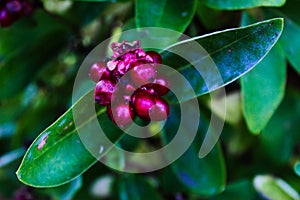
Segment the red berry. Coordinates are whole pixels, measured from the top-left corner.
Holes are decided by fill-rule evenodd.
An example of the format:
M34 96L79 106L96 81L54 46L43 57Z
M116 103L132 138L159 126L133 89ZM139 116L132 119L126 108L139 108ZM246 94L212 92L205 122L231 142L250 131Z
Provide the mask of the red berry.
M119 76L120 77L124 75L130 68L130 62L120 61L117 66L115 70Z
M94 64L93 64L90 69L90 77L91 77L93 81L97 82L101 80L102 79L109 79L110 77L110 73L107 69L106 67L106 63L104 62L98 62Z
M100 80L96 85L94 93L95 100L98 104L103 105L107 105L111 103L111 98L113 93L115 89L115 84L110 80Z
M154 63L161 64L162 64L162 59L159 53L158 53L154 51L148 51L147 50L146 55L151 57L151 59L149 61ZM152 62L151 60L152 59Z
M123 127L131 123L134 117L134 113L132 108L127 104L121 104L116 106L115 106L112 108L109 104L107 107L107 113L109 117L113 122L122 127Z
M134 109L138 116L142 118L144 120L150 120L149 114L149 110L150 110L153 105L154 107L155 101L153 95L150 94L146 91L138 91L132 95L131 101Z
M154 68L149 64L143 64L145 65L135 66L130 72L131 81L138 87L153 81L156 77L156 72Z
M135 51L136 57L140 58L144 58L146 55L145 51L142 49L136 49Z
M149 110L149 114L151 118L151 120L156 121L160 121L165 120L168 116L170 112L169 104L162 98L157 96L153 99L155 100L155 105Z
M13 20L9 14L5 9L1 9L3 10L0 10L0 24L2 27L6 27L10 26L13 22Z
M171 87L169 79L166 77L161 75L159 76L155 79L153 84L151 84L151 86L156 92L159 96L162 96L168 93L170 89L169 88Z
M121 55L120 59L123 61L128 62L132 62L136 61L137 57L136 59L136 54L133 52L129 52L127 53L126 53L122 55Z

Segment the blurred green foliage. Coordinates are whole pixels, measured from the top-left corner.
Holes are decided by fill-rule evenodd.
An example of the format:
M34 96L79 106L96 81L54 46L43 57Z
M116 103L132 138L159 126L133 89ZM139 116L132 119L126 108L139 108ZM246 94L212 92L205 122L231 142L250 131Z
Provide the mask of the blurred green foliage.
M276 200L299 199L300 185L299 169L300 155L299 143L300 133L299 127L300 119L300 59L300 29L299 0L263 0L259 1L209 0L188 0L184 2L177 0L162 0L158 1L144 0L122 0L100 1L42 0L31 16L19 20L10 27L0 29L0 188L0 199L123 199L219 199L272 199ZM185 154L173 164L161 170L146 174L133 174L121 173L111 169L98 162L83 174L67 184L52 188L35 188L22 184L15 174L26 150L37 136L70 108L73 85L79 67L89 52L102 41L112 36L116 31L145 26L165 27L182 32L192 37L230 28L235 28L275 17L283 17L285 21L283 33L277 44L255 68L241 79L226 86L228 102L226 121L218 146L205 158L200 160L198 156L199 148L211 113L219 114L218 107L208 106L209 94L199 97L203 117L197 138ZM118 145L135 150L151 150L153 146L160 146L170 138L158 138L148 142L140 142L128 137L119 141ZM122 155L117 155L110 160L123 167ZM247 49L249 43L243 42L235 49L241 51ZM109 127L114 125L103 116L102 121ZM217 37L211 39L215 48L219 48ZM240 57L232 63L225 63L229 66L243 66L235 64ZM176 60L169 59L167 63L176 65ZM82 151L77 146L73 146L75 152ZM250 41L260 37L255 35ZM201 44L207 45L204 38ZM195 84L201 90L203 86ZM63 171L72 170L64 167ZM249 52L246 56L253 56ZM96 162L90 158L91 163ZM58 160L65 158L54 158Z

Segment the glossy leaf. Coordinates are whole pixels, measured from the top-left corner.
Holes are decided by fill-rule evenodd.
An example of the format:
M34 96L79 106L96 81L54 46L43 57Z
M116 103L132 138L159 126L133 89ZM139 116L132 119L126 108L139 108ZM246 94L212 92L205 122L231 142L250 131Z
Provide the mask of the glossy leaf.
M179 32L183 32L187 27L191 21L194 15L196 9L197 1L195 0L187 0L183 3L179 0L135 0L135 8L136 16L135 16L137 27L159 27L171 29Z
M206 0L208 6L215 9L226 10L237 10L250 8L257 7L265 6L274 7L282 6L285 2L285 0L237 0Z
M134 176L130 175L129 176L125 176L118 179L114 184L114 189L118 192L114 195L116 199L125 200L129 200L133 199L138 200L160 200L162 199L159 194L151 184L146 180L138 176Z
M171 165L171 169L172 169L175 175L180 182L189 193L193 193L198 195L207 196L211 196L215 194L219 193L224 190L225 186L225 182L226 176L224 159L219 144L216 145L213 149L207 156L203 158L199 158L199 152L200 146L205 135L208 127L209 123L205 116L201 112L201 118L200 127L198 130L197 135L191 145L183 155ZM172 118L166 125L163 136L165 145L169 143L173 138L177 133L178 126L181 122L181 116L176 112L176 108L173 108ZM184 130L183 130L186 135L185 140L189 140L189 127L193 126L194 120L190 120L190 124L186 126ZM192 112L189 114L193 115L198 114L192 109L188 110L190 111L185 110L185 112ZM172 153L176 152L175 149ZM183 144L186 141L182 141ZM179 145L183 146L182 144Z
M276 43L282 31L283 25L283 21L281 18L268 20L244 27L222 31L202 36L195 37L190 40L183 41L169 47L168 51L162 52L163 60L163 64L173 67L183 74L192 86L196 94L199 95L215 90L236 80L249 71L258 64ZM201 55L195 53L187 54L197 64L201 65L199 70L201 74L189 63L180 57L170 52L171 51L188 51L189 45L195 41L197 42L208 52ZM186 86L178 84L179 90L183 91L187 90ZM187 100L193 97L186 95L186 100ZM212 57L213 63L209 60L208 56Z
M74 179L81 174L97 161L86 149L82 143L77 133L74 125L72 108L76 107L76 104L71 108L55 122L37 137L25 155L21 165L17 172L17 175L20 181L24 182L25 184L37 187L48 187L61 185ZM87 95L82 98L85 98L91 97Z

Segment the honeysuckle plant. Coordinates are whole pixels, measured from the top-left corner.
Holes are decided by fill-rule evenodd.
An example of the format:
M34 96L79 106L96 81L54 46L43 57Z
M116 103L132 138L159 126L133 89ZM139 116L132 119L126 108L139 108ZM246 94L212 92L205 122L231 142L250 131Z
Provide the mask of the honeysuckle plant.
M296 8L299 4L298 0L225 1L205 0L161 0L73 1L22 1L9 0L0 2L0 83L1 87L0 98L0 197L42 199L48 197L52 199L93 199L97 198L112 199L204 199L208 198L215 199L299 199L299 153L297 149L300 131L297 125L300 119L299 66L299 15ZM99 157L93 156L80 136L80 131L92 121L96 120L114 145L129 152L150 152L170 143L176 135L181 114L180 106L194 100L198 100L201 116L196 135L191 144L178 159L161 169L148 173L139 174L123 172L130 165L143 169L156 164L161 158L152 159L138 165L134 158L128 161L122 153L116 152L90 137L88 144L99 152ZM93 83L93 89L77 98L77 102L71 103L73 84L80 66L89 52L101 42L111 36L110 42L103 53L105 58L90 64L84 75ZM205 79L196 70L193 64L168 50L183 48L195 42L203 47L207 55L197 54L192 49L184 53L200 61L208 56L214 63L222 80L211 87L206 84ZM168 38L155 38L165 45L166 49L144 49L139 37L134 36L126 41L117 36L123 31L145 27L153 27L170 29L178 33ZM168 88L175 86L174 80L158 73L160 65L169 66L187 79L196 97L185 96L182 102L176 100ZM210 126L210 117L212 113L225 122L220 139L205 158L199 158L200 147ZM129 127L134 123L148 127L149 134L159 126L161 131L150 139L136 138L124 132L123 128ZM73 113L84 110L91 98L96 114L78 125ZM225 96L218 96L214 104L210 104L211 95L225 86L227 94L226 117L220 108ZM18 4L34 5L34 12L23 18L23 7ZM209 80L215 79L213 69L205 68ZM114 107L110 103L115 96L123 101ZM117 85L126 72L129 78ZM117 167L112 169L104 165L101 161ZM181 84L180 91L188 90L187 86ZM189 127L185 127L185 134L189 137ZM181 37L183 33L191 38ZM192 117L194 111L188 109ZM190 119L191 126L195 123Z

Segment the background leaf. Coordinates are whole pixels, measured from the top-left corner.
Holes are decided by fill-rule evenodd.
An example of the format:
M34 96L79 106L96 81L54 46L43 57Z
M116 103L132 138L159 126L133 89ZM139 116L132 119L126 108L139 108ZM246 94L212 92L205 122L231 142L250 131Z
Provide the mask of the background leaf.
M203 158L199 158L199 151L208 127L209 122L203 112L201 114L201 120L197 134L193 142L187 150L179 159L172 163L171 168L174 174L180 182L184 187L187 192L203 196L210 196L219 193L224 190L225 186L226 173L225 170L225 165L222 153L218 143L213 149L207 156ZM169 143L177 133L178 126L181 122L181 116L177 114L176 109L171 107L172 114L171 112L172 118L166 124L164 131L163 137L165 145ZM185 139L189 139L190 130L189 127L193 127L193 123L196 123L192 119L189 125L188 123L183 131L187 135ZM196 115L197 111L193 109L185 110L185 112L190 112L190 116Z
M8 40L1 40L0 57L0 82L1 88L0 99L7 98L15 95L23 89L30 82L35 79L38 72L56 55L56 51L59 51L66 44L65 41L69 32L66 28L59 24L44 13L42 12L37 12L34 17L33 27L24 27L24 31L21 32L16 30L18 27L13 27L4 30L0 29L0 37L4 37ZM51 23L54 26L47 26ZM13 81L9 78L13 76ZM31 56L38 54L40 56ZM19 44L24 43L24 46ZM46 44L47 48L44 48Z
M299 93L293 90L289 90L285 98L265 128L262 132L259 139L264 152L266 153L269 159L276 163L283 163L288 161L292 154L293 150L298 143L300 138L299 134L300 130L299 126L294 125L300 123L299 117L300 115L300 97Z
M208 6L212 8L218 9L229 10L234 10L250 8L264 6L272 6L276 7L281 6L285 3L285 0L238 0L240 1L232 0L206 0Z
M299 44L300 46L300 40L298 36L299 36L300 32L300 24L299 17L294 17L297 12L294 8L300 6L300 5L299 1L296 1L292 0L287 2L287 3L282 9L278 9L266 10L266 15L277 16L281 16L285 18L286 19L284 31L283 30L282 36L279 41L281 46L282 46L285 51L285 55L291 64L295 69L299 74L300 72L300 59L298 55L299 55L300 49Z
M148 200L160 200L162 199L159 194L155 189L148 181L137 176L128 175L128 176L125 175L117 180L114 184L115 190L118 191L115 196L116 199L125 200L130 200L132 199L139 200L143 199Z
M260 175L256 176L253 182L255 189L265 198L275 200L299 200L300 198L299 194L290 186L287 183L281 179L273 177L266 175Z
M171 29L176 31L183 32L191 21L194 15L196 9L197 1L195 0L187 0L183 3L179 0L135 0L136 8L136 14L135 18L137 27L159 27Z
M283 98L285 93L286 73L286 64L284 55L281 48L277 45L271 50L264 60L257 65L254 69L244 76L241 79L244 115L250 131L254 133L259 133L265 127L272 116L281 102Z

